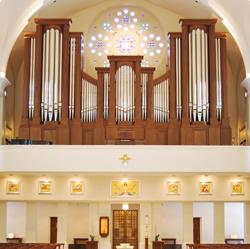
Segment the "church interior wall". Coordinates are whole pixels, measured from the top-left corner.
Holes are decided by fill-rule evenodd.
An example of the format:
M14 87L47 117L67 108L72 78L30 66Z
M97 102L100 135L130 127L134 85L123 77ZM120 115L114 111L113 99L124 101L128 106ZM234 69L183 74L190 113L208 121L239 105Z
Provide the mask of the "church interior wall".
M245 223L244 210L244 203L233 203L229 202L224 204L225 216L225 237L229 237L231 236L240 238L242 237L243 239L244 235L244 230L245 226L244 221Z
M99 241L99 248L110 248L112 241L112 212L113 208L121 207L121 204L115 204L115 202L95 202L49 201L22 201L16 202L0 201L0 215L3 216L6 209L7 215L6 223L0 231L1 241L5 240L6 234L10 233L14 233L16 237L22 237L27 242L34 242L45 243L49 241L49 229L50 217L58 217L58 242L62 242L68 244L73 243L73 238L80 237L82 238L87 237L91 234L95 236L95 239ZM201 233L201 243L211 243L220 242L213 236L217 227L214 226L216 218L215 214L217 204L224 205L225 215L221 218L225 223L225 230L221 232L225 238L235 237L248 239L244 235L244 224L245 220L244 211L244 207L245 203L241 202L234 203L230 202L222 203L224 202L173 202L169 201L159 202L154 202L149 201L145 202L137 202L137 204L130 204L130 209L139 209L139 248L144 248L145 228L147 222L149 228L147 231L150 242L154 239L155 235L160 234L160 238L172 237L176 238L178 244L185 244L184 227L188 225L186 217L187 213L187 207L191 206L190 220L194 217L200 217L202 226ZM110 217L110 235L106 238L99 237L99 217L104 215ZM17 214L21 216L17 218Z
M201 239L202 243L213 243L214 239L214 204L210 202L194 202L193 205L193 216L196 217L200 217L201 219Z
M213 174L206 175L198 174L180 174L174 175L170 174L160 175L148 175L126 174L92 175L86 175L80 174L76 177L71 175L48 175L44 176L38 175L25 175L5 176L0 179L0 200L11 201L11 200L20 201L26 200L31 201L92 201L90 202L122 201L124 197L115 197L111 195L111 187L112 181L116 180L121 181L125 178L137 181L139 185L139 192L137 196L129 197L128 202L145 201L218 201L243 201L250 200L250 193L249 188L250 180L247 175ZM70 188L70 184L73 179L83 181L83 194L79 195L72 194ZM6 193L6 186L8 181L20 181L20 194L13 194ZM51 194L39 194L39 184L41 180L47 180L51 182ZM168 182L180 182L180 193L176 195L168 194L167 186ZM244 182L244 193L239 195L234 195L231 190L233 182ZM211 193L204 195L200 194L200 182L211 182Z

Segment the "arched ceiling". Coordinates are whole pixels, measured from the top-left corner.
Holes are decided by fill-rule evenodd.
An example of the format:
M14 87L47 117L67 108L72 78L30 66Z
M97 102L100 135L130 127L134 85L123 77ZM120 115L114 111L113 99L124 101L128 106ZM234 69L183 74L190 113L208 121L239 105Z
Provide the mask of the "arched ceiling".
M167 9L185 18L210 18L215 16L211 10L200 3L199 4L199 0L144 0L144 1ZM62 17L69 16L83 9L88 8L93 6L105 2L102 0L90 0L92 1L86 0L51 0L49 4L48 4L37 13L34 15L37 17ZM136 1L126 0L127 1L121 0L115 0L113 4L120 5L118 4L136 5Z

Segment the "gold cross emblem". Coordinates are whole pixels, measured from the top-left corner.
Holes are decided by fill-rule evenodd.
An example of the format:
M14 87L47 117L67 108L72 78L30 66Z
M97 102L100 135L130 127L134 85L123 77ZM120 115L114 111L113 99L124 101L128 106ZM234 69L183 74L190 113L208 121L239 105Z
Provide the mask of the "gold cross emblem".
M121 163L126 164L130 161L129 160L133 159L130 157L126 154L122 155L119 159L123 162Z

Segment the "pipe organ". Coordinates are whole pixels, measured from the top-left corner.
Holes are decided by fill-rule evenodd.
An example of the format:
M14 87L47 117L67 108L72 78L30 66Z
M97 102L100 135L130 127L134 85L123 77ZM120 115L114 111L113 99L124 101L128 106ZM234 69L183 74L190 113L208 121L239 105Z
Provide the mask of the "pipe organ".
M42 44L43 48L42 61L42 74L41 107L41 122L54 121L61 120L62 104L62 34L60 30L53 28L48 28L43 34Z
M222 114L222 87L221 70L221 38L216 38L216 75L216 114L218 120L221 120Z
M126 65L122 65L124 66L119 67L116 73L116 122L128 121L129 122L134 122L135 100L134 92L135 76L134 72L132 67Z
M35 108L34 99L35 79L35 49L36 41L34 36L33 36L31 37L30 38L30 54L29 71L29 93L28 100L29 98L28 105L28 115L29 119L32 119L34 115L34 106Z
M176 82L176 115L178 120L181 120L182 105L181 102L181 39L180 37L176 37L175 41L175 45L176 51L175 50L176 66L175 74Z
M83 74L82 85L81 105L81 118L82 122L87 123L92 123L96 121L97 113L97 89L96 80L85 74ZM89 81L88 79L89 77Z
M166 79L161 82L155 85L153 90L154 102L154 122L159 123L165 123L169 121L169 83L168 79Z
M35 19L37 27L36 33L25 33L25 51L24 94L22 122L20 128L20 138L39 140L49 140L56 144L205 144L231 144L231 132L227 110L226 77L226 33L215 33L216 20L190 19L180 21L182 32L169 33L169 64L165 73L158 78L154 78L154 68L141 66L142 56L108 56L110 67L96 67L97 79L83 71L81 47L83 42L83 33L70 32L71 19Z
M141 96L142 100L142 119L145 120L147 119L147 86L148 78L148 74L144 73L141 73L141 84L142 98Z
M207 33L204 29L197 28L189 32L189 115L190 121L201 121L208 122L209 108L209 100L208 77L208 42Z

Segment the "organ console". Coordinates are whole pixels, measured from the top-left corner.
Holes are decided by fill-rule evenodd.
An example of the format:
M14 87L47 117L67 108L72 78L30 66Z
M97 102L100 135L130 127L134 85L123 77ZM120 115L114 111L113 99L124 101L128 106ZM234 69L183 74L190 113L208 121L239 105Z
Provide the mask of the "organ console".
M224 145L231 144L231 130L229 123L227 106L226 33L215 33L216 20L190 19L180 21L182 32L169 33L169 68L163 75L155 79L154 74L155 68L141 66L142 56L129 56L112 55L108 56L110 67L96 67L97 79L82 71L83 53L82 49L83 39L83 34L70 32L71 19L35 19L37 27L35 33L25 33L25 61L23 105L23 111L19 134L21 139L49 140L56 144L159 144L186 145L190 144L217 145Z

